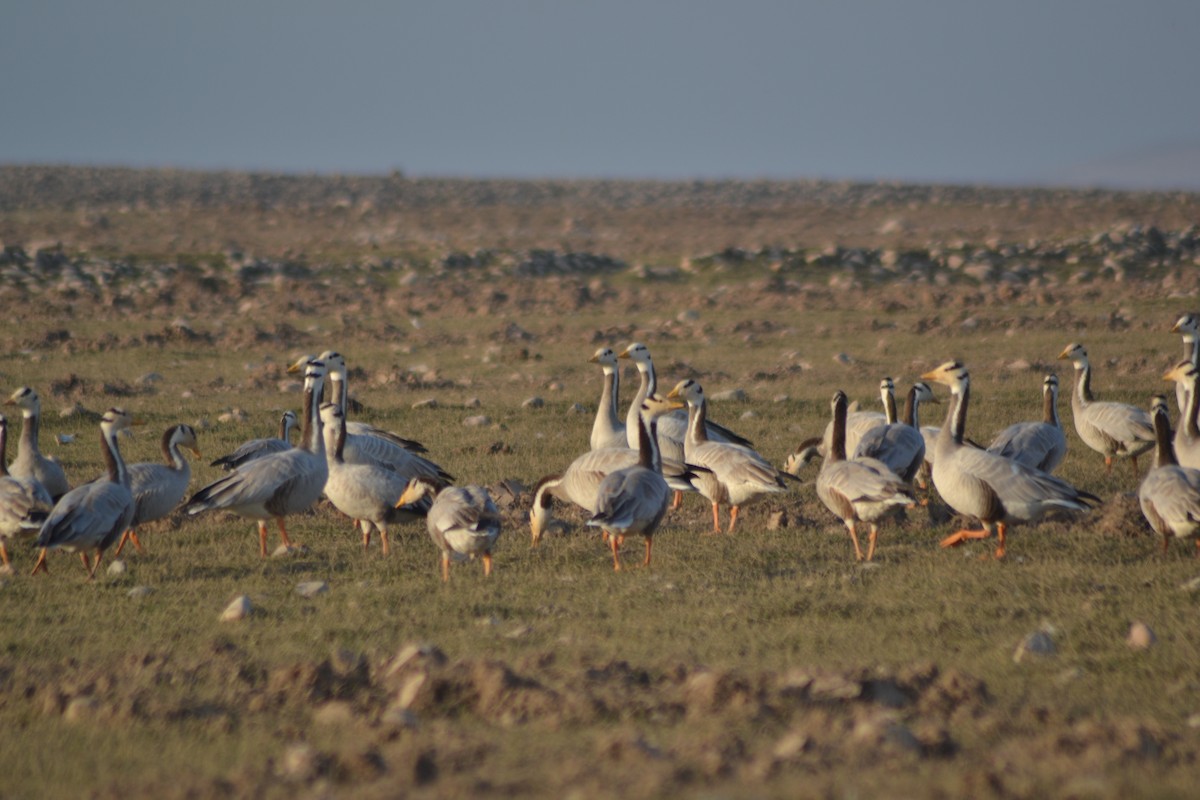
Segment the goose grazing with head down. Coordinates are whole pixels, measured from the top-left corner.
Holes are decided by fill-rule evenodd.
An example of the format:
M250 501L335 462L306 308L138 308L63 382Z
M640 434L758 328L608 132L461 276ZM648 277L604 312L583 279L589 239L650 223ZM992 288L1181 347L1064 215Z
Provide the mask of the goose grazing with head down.
M120 408L110 408L100 420L101 448L107 471L105 476L68 492L59 499L43 524L35 544L41 551L31 574L47 571L46 558L49 549L60 549L79 553L90 580L94 577L105 551L129 526L135 511L134 499L130 491L128 471L119 450L116 436L141 422ZM95 549L95 561L89 563L89 551Z
M942 540L942 547L955 546L968 539L988 538L995 532L999 540L995 558L1003 558L1006 551L1006 534L1009 524L1034 521L1053 509L1084 511L1100 500L1093 495L1078 490L1064 480L999 455L965 445L963 440L970 393L969 372L958 362L951 360L922 377L949 386L953 399L937 440L933 472L934 485L945 502L958 513L979 519L984 530L961 530Z
M502 530L501 515L486 488L477 485L444 487L437 481L422 476L411 480L397 502L398 506L413 505L432 495L433 500L427 515L427 528L431 537L441 552L441 571L443 582L449 582L449 561L480 558L483 564L485 577L490 576L492 571L492 552Z
M19 536L31 535L40 528L53 504L43 486L32 479L19 480L8 475L6 456L7 419L0 413L0 562L4 571L12 571L5 543Z
M135 503L135 512L127 530L123 532L114 555L118 558L126 542L130 540L139 553L144 552L135 529L144 524L164 518L171 513L182 500L190 483L191 471L189 463L180 452L180 448L187 448L197 458L201 457L195 431L190 425L178 424L166 429L161 440L161 447L165 463L136 463L128 467L130 487Z
M1145 410L1124 403L1095 401L1091 391L1091 369L1086 349L1081 344L1071 343L1057 357L1071 360L1076 372L1075 388L1072 394L1072 406L1075 428L1081 439L1091 448L1104 456L1107 471L1111 472L1113 458L1130 457L1135 478L1138 474L1137 457L1154 446L1155 436L1149 415Z
M657 377L649 349L645 344L634 342L619 354L618 358L633 360L640 374L640 385L627 413L626 424L627 445L632 449L639 450L638 420L643 401L657 393ZM684 441L687 430L687 412L679 411L675 413L665 413L657 419L657 439L661 456L666 460L680 463L684 462ZM751 441L710 420L706 420L706 429L709 440L732 443L752 447ZM673 507L681 505L682 493L676 490Z
M938 402L927 384L918 382L913 384L906 396L903 419L899 421L889 420L886 424L875 426L863 433L852 453L854 458L873 458L880 461L907 483L911 484L926 460L926 443L920 428L919 407L922 402ZM894 399L888 415L894 414Z
M266 438L250 440L242 444L233 452L211 462L209 466L215 466L227 471L237 468L250 461L272 453L276 453L291 449L290 434L296 428L298 423L296 415L292 410L285 410L281 416L279 422L279 432L277 438Z
M411 521L427 515L429 501L410 506L397 506L397 501L404 492L409 482L407 478L386 466L370 463L347 463L344 458L344 447L347 435L344 412L335 402L321 405L321 414L329 474L324 490L326 497L339 511L361 522L363 550L369 549L372 530L378 530L380 537L382 554L386 556L390 554L389 526Z
M1183 353L1182 358L1200 369L1200 314L1189 312L1181 315L1171 328L1171 332L1181 334L1183 342ZM1186 400L1185 387L1177 382L1176 389L1176 397L1179 410L1184 412Z
M1200 557L1200 470L1178 465L1172 447L1169 414L1165 397L1158 395L1153 399L1151 412L1156 434L1156 453L1154 463L1139 487L1139 502L1144 516L1154 530L1163 537L1162 548L1165 553L1172 538L1184 539L1193 538L1196 542L1196 553Z
M619 411L619 386L620 372L617 354L610 348L604 347L597 350L588 363L598 363L603 371L603 388L590 439L591 450L629 447L625 424L621 419Z
M1013 424L1001 431L988 447L988 451L1016 461L1047 473L1053 473L1067 453L1067 442L1057 411L1057 401L1059 389L1058 378L1052 374L1045 377L1043 383L1043 419L1038 422L1022 422Z
M57 500L70 489L64 470L56 460L44 456L39 449L39 436L41 409L40 397L32 388L25 386L16 390L5 404L21 408L23 419L22 433L18 445L18 455L9 467L10 474L17 479L31 478L42 484L53 499Z
M696 480L696 488L712 505L714 535L721 533L719 507L724 504L730 507L730 521L726 533L733 533L741 506L763 495L785 491L787 487L783 479L798 480L793 476L780 472L757 452L746 446L708 440L705 423L707 408L703 388L696 380L687 379L678 383L667 396L668 400L682 399L687 403L689 415L685 446L686 463L707 469Z
M305 511L321 496L328 474L317 399L323 387L325 372L322 362L312 362L307 367L304 386L304 426L300 443L297 447L250 461L234 471L197 491L183 508L191 516L210 509L224 509L257 521L261 557L267 557L267 519L276 519L284 547L292 547L284 522L284 516Z
M1185 403L1179 426L1174 437L1174 456L1179 464L1185 467L1200 468L1200 427L1197 420L1197 414L1200 409L1200 398L1196 392L1200 370L1189 361L1182 361L1164 375L1164 380L1175 381L1177 389L1182 387L1185 397Z
M682 408L683 404L666 400L653 394L641 400L636 427L638 438L638 459L635 465L609 473L598 488L595 512L586 524L600 528L606 533L613 555L614 571L621 570L619 550L626 537L635 533L646 537L644 567L651 564L652 538L666 513L671 491L662 473L662 458L657 435L657 422L667 413Z
M818 496L829 510L845 523L852 540L857 561L864 560L857 533L858 522L867 522L870 526L869 545L865 560L872 561L877 542L878 522L897 506L909 505L915 502L905 481L879 460L867 457L847 459L845 445L848 402L845 393L839 390L833 396L831 404L833 426L830 446L817 477L816 488Z

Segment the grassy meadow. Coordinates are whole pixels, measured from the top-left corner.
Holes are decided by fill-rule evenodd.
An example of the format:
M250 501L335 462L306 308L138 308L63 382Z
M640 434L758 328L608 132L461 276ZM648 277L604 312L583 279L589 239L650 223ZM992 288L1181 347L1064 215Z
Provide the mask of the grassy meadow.
M304 554L260 560L252 522L218 512L153 524L140 533L147 552L122 554L126 570L87 581L77 556L52 552L49 576L28 577L35 553L13 544L15 574L0 579L0 747L6 758L0 796L353 797L518 795L539 797L1190 796L1200 771L1199 564L1191 546L1175 542L1165 555L1139 516L1128 462L1109 474L1071 429L1069 363L1054 358L1072 340L1089 346L1098 396L1146 406L1181 349L1169 326L1194 301L1150 285L1107 283L1006 294L1002 288L877 286L779 292L768 264L657 277L535 278L500 284L420 268L410 283L389 274L355 286L330 268L311 280L278 280L242 297L179 291L171 303L10 302L0 332L9 349L0 395L27 383L43 394L43 450L61 459L74 484L102 471L93 412L121 404L147 423L120 446L127 462L157 460L160 431L178 421L196 425L205 459L193 466L193 489L220 475L206 463L247 439L274 434L278 413L301 402L285 366L301 353L337 349L347 357L359 418L418 440L461 482L530 486L586 450L602 374L586 360L599 345L649 344L663 385L694 376L712 393L741 387L748 399L710 403L710 416L747 435L774 464L824 427L836 388L876 409L878 379L891 374L901 389L947 358L960 358L973 372L969 435L982 442L1013 421L1038 418L1045 370L1063 378L1062 414L1071 449L1058 474L1106 500L1094 513L1012 528L1006 561L992 560L992 541L940 550L955 521L936 502L884 527L874 563L856 564L846 531L814 496L815 464L795 489L745 508L734 536L710 536L708 503L692 495L656 536L652 569L640 569L641 539L628 540L621 574L578 510L555 506L564 529L530 549L527 491L502 505L506 524L489 581L477 563L454 566L445 586L423 525L399 531L390 558L363 549L349 521L327 506L287 521ZM1019 642L1033 632L1048 631L1056 652L1013 660ZM1125 643L1132 622L1149 624L1158 643L1139 652ZM219 622L223 608L244 593L256 609L245 621ZM307 599L295 591L303 581L327 581L328 591ZM623 373L623 408L638 380L630 368ZM941 424L943 405L923 409L923 422ZM786 511L785 527L767 526L774 511ZM582 284L593 300L571 304Z

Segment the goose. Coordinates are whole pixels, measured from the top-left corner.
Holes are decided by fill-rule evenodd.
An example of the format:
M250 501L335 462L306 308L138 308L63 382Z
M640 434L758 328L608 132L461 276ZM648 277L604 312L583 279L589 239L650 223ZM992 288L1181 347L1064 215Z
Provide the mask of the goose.
M1139 486L1138 496L1142 513L1155 532L1163 536L1162 547L1164 554L1168 549L1171 538L1185 539L1192 538L1196 540L1197 554L1200 554L1200 470L1179 465L1174 456L1166 398L1160 395L1153 398L1151 414L1156 432L1156 453L1153 465Z
M1051 374L1044 377L1042 390L1043 400L1043 420L1036 422L1022 422L1011 425L1000 432L988 447L988 451L1016 461L1044 472L1052 474L1066 456L1067 443L1057 410L1059 383L1057 376Z
M621 420L619 412L619 362L616 353L611 348L601 347L589 359L589 363L598 363L602 368L604 381L600 400L590 439L591 450L628 447L628 440L625 423Z
M556 499L576 505L590 516L595 514L600 485L610 473L637 465L639 456L638 451L622 446L588 451L578 456L563 472L542 477L534 487L530 519L532 547L537 548L553 520L552 501ZM696 491L692 476L703 471L691 465L687 466L663 459L663 476L670 488L681 491Z
M626 424L627 445L632 449L639 450L638 419L643 401L657 392L657 377L649 349L644 343L631 343L617 358L633 360L640 374L640 385L627 413ZM680 413L664 414L657 421L658 443L661 456L669 461L684 462L684 441L687 429L687 413ZM753 447L751 441L712 421L705 421L709 440L727 442ZM682 501L682 492L676 489L672 508L678 508Z
M135 501L135 512L128 529L123 532L113 557L119 557L127 541L131 542L139 553L144 552L135 529L144 524L161 519L170 514L185 496L191 476L190 465L180 452L180 448L187 448L197 458L201 457L195 431L190 425L178 424L166 429L161 440L161 449L165 463L136 463L128 466L130 489Z
M273 453L281 452L291 448L290 435L292 430L296 428L298 423L296 414L290 410L285 410L279 419L279 433L277 438L266 438L250 440L242 444L233 452L211 462L210 466L219 467L226 471L235 469L257 458Z
M443 582L449 582L449 561L481 558L486 578L492 573L492 551L502 530L500 512L485 487L475 485L445 487L435 480L425 477L412 478L397 502L398 506L412 505L431 495L433 499L428 511L426 523L430 536L441 552L441 572Z
M1200 468L1200 426L1197 421L1197 414L1200 407L1200 399L1196 390L1200 370L1189 361L1180 362L1163 376L1165 380L1174 381L1177 387L1184 387L1186 402L1179 426L1174 436L1173 450L1174 456L1179 464L1185 467Z
M894 380L890 377L884 377L879 384L881 402L885 412L848 410L846 422L846 453L854 453L864 435L874 428L898 421L894 396ZM795 451L786 458L784 471L794 476L799 475L803 467L813 461L824 458L828 454L832 437L833 421L826 424L822 437L806 439L797 446Z
M304 426L300 443L297 447L253 460L197 491L183 508L188 515L195 515L210 509L225 509L257 521L261 557L267 557L267 519L276 519L283 545L291 548L283 517L306 510L321 496L328 474L319 411L316 400L323 387L325 372L322 362L311 362L306 369L304 389Z
M427 477L445 484L452 482L455 478L437 464L421 456L418 452L425 452L424 446L373 426L347 420L347 434L343 450L343 459L348 463L367 463L386 466L407 479L420 476ZM326 365L332 399L346 415L348 399L345 361L341 355L333 351L326 351L322 356L330 358L328 362L321 360ZM300 365L298 360L289 370Z
M733 534L741 506L761 496L785 491L787 486L783 479L799 480L792 476L780 472L758 453L746 446L724 442L709 441L706 430L707 403L701 384L691 379L685 379L677 384L667 396L667 400L684 400L688 408L688 426L685 441L685 457L687 463L705 468L709 471L699 476L695 484L700 493L709 500L712 506L714 534L721 534L719 507L724 504L730 507L730 519L727 534Z
M666 513L670 497L670 489L662 473L662 461L656 427L660 418L670 412L683 407L682 403L667 400L653 394L641 400L635 428L638 435L638 460L635 465L612 472L604 478L598 490L595 512L586 524L602 529L607 536L613 557L614 571L621 571L620 548L627 536L638 533L645 538L645 557L643 565L648 567L651 562L652 538Z
M18 444L18 456L9 467L10 474L19 479L32 478L41 483L52 497L56 501L70 489L64 470L55 459L44 457L39 448L39 435L41 411L40 396L31 388L26 386L15 390L5 405L21 407L23 419L22 434Z
M403 494L409 479L383 465L367 463L349 463L344 460L344 447L347 435L345 414L337 403L326 403L321 406L321 415L328 469L328 477L324 490L325 495L338 510L361 523L363 550L369 550L372 529L379 531L382 555L386 556L390 554L389 526L411 521L426 515L430 503L419 503L413 506L397 506L396 501Z
M915 382L906 395L903 419L899 422L890 420L885 425L876 425L863 433L852 452L854 458L873 458L883 462L906 483L911 484L926 460L926 442L921 430L919 415L919 407L922 402L938 402L927 384L923 382ZM892 400L890 414L894 414L894 400Z
M949 361L921 377L947 385L956 401L951 403L937 440L933 472L934 485L945 502L958 513L980 519L983 530L960 530L942 540L941 547L956 546L966 540L988 538L995 532L998 536L997 559L1005 557L1007 527L1013 523L1035 521L1052 509L1087 510L1100 499L1077 489L1064 480L1000 455L965 445L963 440L970 393L969 371L957 361Z
M1181 334L1183 342L1183 358L1200 369L1200 314L1189 312L1181 315L1171 328L1171 332ZM1183 413L1186 403L1185 389L1182 384L1176 383L1176 397L1179 410Z
M42 485L30 478L22 481L8 475L6 456L7 420L4 415L0 414L0 560L3 572L12 572L6 542L19 536L31 535L39 529L53 503Z
M1081 344L1071 343L1059 354L1058 359L1071 359L1076 373L1075 389L1072 394L1072 408L1075 428L1081 439L1091 448L1105 457L1106 472L1110 472L1114 457L1130 457L1134 476L1138 475L1137 457L1154 446L1155 436L1149 415L1145 410L1120 402L1101 402L1094 400L1091 390L1091 370L1086 349Z
M107 469L106 476L66 492L56 503L41 528L35 544L41 551L30 575L35 575L40 571L48 572L46 556L49 549L61 549L79 553L89 579L93 579L105 551L129 526L135 511L135 503L130 488L128 470L121 456L117 441L118 434L142 423L123 409L109 408L100 421L101 450ZM95 549L95 560L90 563L88 551Z
M866 457L847 459L845 445L848 402L845 393L839 390L833 396L831 403L833 435L816 481L816 492L826 507L846 525L854 547L856 560L863 561L864 557L858 538L857 527L859 522L867 522L870 526L868 550L864 560L871 561L876 548L879 521L896 507L910 505L915 502L906 483L885 464L877 459Z

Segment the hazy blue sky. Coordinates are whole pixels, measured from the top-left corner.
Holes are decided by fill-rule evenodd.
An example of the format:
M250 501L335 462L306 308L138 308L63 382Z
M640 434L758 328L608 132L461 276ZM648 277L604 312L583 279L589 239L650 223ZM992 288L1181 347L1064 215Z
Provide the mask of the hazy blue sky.
M1022 182L1056 180L1081 164L1181 146L1200 148L1200 3L1195 0L910 0L791 2L784 0L596 0L458 0L345 2L230 0L5 0L0 18L0 161L377 173L399 168L412 175L641 177L804 177Z

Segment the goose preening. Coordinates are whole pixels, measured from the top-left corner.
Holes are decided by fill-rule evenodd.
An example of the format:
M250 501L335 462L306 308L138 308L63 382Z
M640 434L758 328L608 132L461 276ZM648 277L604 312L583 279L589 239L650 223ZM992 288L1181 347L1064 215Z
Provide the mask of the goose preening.
M645 344L635 342L630 344L617 358L633 360L640 374L639 390L632 401L626 419L627 444L632 449L639 450L638 419L644 399L654 395L658 392L656 373L649 349ZM661 456L666 460L680 463L684 462L684 441L687 430L687 413L681 410L674 413L665 413L657 419L657 438ZM751 441L708 419L705 424L709 440L734 443L749 447L753 446ZM682 492L676 490L673 505L676 509L682 502Z
M1091 389L1091 369L1086 349L1081 344L1071 343L1059 354L1058 359L1071 359L1076 373L1075 389L1072 393L1072 408L1075 428L1081 439L1091 448L1104 456L1107 471L1111 472L1113 458L1130 458L1134 475L1138 475L1137 457L1154 446L1155 434L1147 411L1125 403L1095 401Z
M1200 399L1196 390L1200 371L1191 361L1185 360L1180 362L1163 376L1165 380L1175 381L1176 387L1184 390L1185 402L1178 429L1174 434L1173 449L1176 462L1185 467L1200 468L1200 426L1197 421L1197 413L1200 408Z
M639 452L623 446L592 450L579 455L563 472L542 477L535 486L530 516L532 547L537 547L553 520L552 503L554 499L575 504L590 516L594 514L601 484L610 473L638 464ZM679 491L697 491L694 482L696 474L704 471L691 466L663 459L663 476L671 489Z
M1042 392L1043 398L1043 419L1038 422L1022 422L1011 425L1000 432L988 447L988 451L1019 462L1047 473L1053 473L1066 455L1067 443L1057 410L1059 379L1053 374L1044 377Z
M411 479L397 502L398 506L413 505L429 495L433 498L427 514L427 530L441 553L441 571L443 582L449 581L449 565L451 560L481 559L485 576L490 576L492 569L492 551L502 530L501 515L486 488L477 485L444 487L437 481L423 476Z
M1181 334L1183 343L1183 351L1182 358L1200 369L1200 314L1189 312L1181 315L1171 328L1171 332ZM1176 397L1179 410L1183 413L1186 401L1185 387L1181 384L1176 384Z
M123 532L114 555L119 557L126 542L131 542L139 553L144 551L135 530L141 525L164 518L172 512L185 496L191 477L190 465L181 452L181 448L186 448L197 458L201 457L195 431L189 424L178 424L166 429L161 440L161 448L165 463L137 463L128 466L130 490L135 502L135 511L128 528Z
M53 502L41 484L31 479L19 480L8 475L6 455L7 419L0 414L0 558L4 571L12 570L5 543L19 536L30 536L41 527Z
M296 413L286 409L280 417L278 437L256 439L245 442L234 451L211 462L209 466L215 466L227 471L235 469L250 461L272 453L276 453L291 449L290 433L296 428L298 423Z
M39 435L41 411L40 396L31 388L26 386L15 390L5 405L21 407L23 426L16 458L9 467L9 474L18 479L32 478L42 484L53 499L57 500L70 489L64 470L57 461L42 454L39 447Z
M1152 401L1151 414L1156 434L1156 451L1153 465L1140 485L1138 495L1142 513L1155 532L1163 537L1162 548L1165 553L1172 538L1196 540L1196 555L1200 555L1200 470L1179 465L1173 452L1169 414L1165 396L1158 395Z
M347 433L342 456L347 463L369 463L386 466L401 475L405 480L415 477L425 477L447 484L455 479L440 466L419 454L425 452L424 446L393 433L367 424L346 420ZM347 374L345 360L338 352L326 351L320 363L325 364L330 385L331 400L339 405L344 415L348 414ZM288 369L297 368L303 359Z
M351 463L344 460L344 447L347 436L345 414L337 403L326 403L320 407L329 475L324 488L325 495L338 510L361 523L363 551L369 548L372 530L379 531L382 555L390 554L389 526L411 521L426 515L429 507L428 501L410 506L397 506L397 501L407 488L409 478L385 466L372 463Z
M589 359L589 363L598 363L603 371L603 387L590 439L590 446L592 450L627 447L628 441L625 424L620 417L619 408L619 390L620 370L617 354L611 348L601 347Z
M854 546L856 560L861 561L865 559L859 542L857 527L859 522L867 522L870 527L867 561L872 561L877 542L879 521L896 507L909 505L915 502L907 483L879 460L871 458L846 459L846 425L848 402L844 392L838 390L831 400L832 422L832 434L829 447L816 480L817 494L826 507L846 525Z
M94 577L105 551L129 526L136 508L130 488L128 471L119 451L117 435L141 423L121 408L109 408L100 421L101 450L106 466L106 476L68 492L59 499L42 525L35 546L41 549L31 575L44 571L48 573L45 556L50 549L61 549L79 553L90 580ZM89 550L95 550L95 560L89 563Z
M726 533L733 534L741 506L763 495L782 492L788 489L784 479L799 480L793 476L779 471L757 452L747 446L709 440L706 427L707 405L702 386L695 380L687 379L678 383L667 396L668 400L680 399L686 402L688 409L688 426L684 446L686 463L705 468L708 472L698 475L695 484L698 490L712 505L714 535L721 533L719 509L721 505L730 506L729 526Z
M919 407L922 402L938 403L927 383L915 382L906 395L903 418L899 421L891 419L895 409L894 397L889 405L889 421L882 425L875 425L862 434L856 446L851 452L853 458L873 458L882 462L905 482L911 484L926 460L926 443L920 428Z
M196 492L183 508L191 516L210 509L224 509L257 521L261 557L267 557L267 519L276 519L283 546L292 547L284 522L285 516L305 511L321 496L328 474L317 398L323 387L325 372L321 362L311 362L305 370L303 430L299 446L253 460Z
M638 534L645 536L645 567L651 564L652 539L667 511L671 491L662 473L662 460L657 433L657 422L669 412L683 408L683 404L650 394L640 402L635 428L638 442L638 460L634 465L611 473L604 478L598 490L595 512L586 524L600 528L606 533L612 552L615 572L621 569L619 549L628 535Z
M995 558L1003 558L1006 551L1006 534L1008 526L1015 523L1035 521L1052 509L1087 511L1099 498L1077 489L1066 481L1008 458L963 444L970 393L969 372L958 362L952 360L921 376L948 386L952 395L947 417L939 433L933 467L933 484L945 502L958 513L979 519L983 530L960 530L942 540L942 547L955 546L968 539L988 538L994 532L999 536Z

